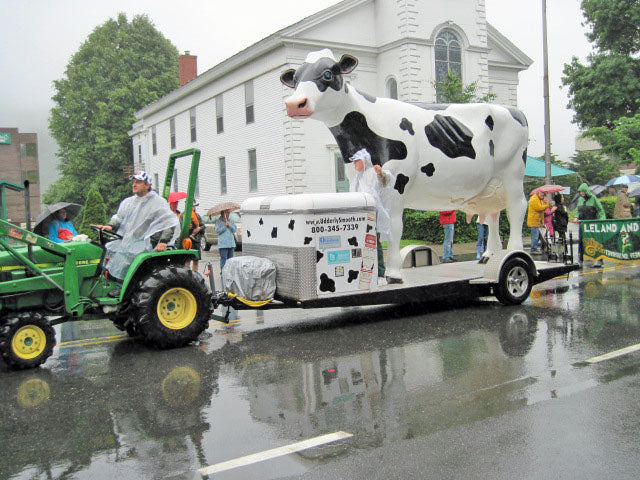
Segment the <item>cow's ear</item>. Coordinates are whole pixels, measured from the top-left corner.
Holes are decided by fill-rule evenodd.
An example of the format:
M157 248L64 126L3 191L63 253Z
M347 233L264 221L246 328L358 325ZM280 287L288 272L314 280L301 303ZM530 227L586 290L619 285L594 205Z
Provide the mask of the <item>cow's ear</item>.
M352 72L356 67L358 63L358 59L350 55L345 54L341 58L338 64L340 68L340 72L343 74L348 74Z
M280 77L280 81L286 86L290 87L291 88L295 88L294 78L295 70L296 69L289 69L282 73Z

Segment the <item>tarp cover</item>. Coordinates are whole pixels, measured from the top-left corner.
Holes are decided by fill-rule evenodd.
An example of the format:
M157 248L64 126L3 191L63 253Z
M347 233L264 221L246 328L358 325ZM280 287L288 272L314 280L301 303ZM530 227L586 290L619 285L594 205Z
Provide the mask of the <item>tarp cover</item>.
M249 256L241 256L239 257L234 257L226 261L222 271L222 280L224 291L233 293L239 297L253 301L260 301L269 300L274 297L276 289L276 268L271 260L264 258Z

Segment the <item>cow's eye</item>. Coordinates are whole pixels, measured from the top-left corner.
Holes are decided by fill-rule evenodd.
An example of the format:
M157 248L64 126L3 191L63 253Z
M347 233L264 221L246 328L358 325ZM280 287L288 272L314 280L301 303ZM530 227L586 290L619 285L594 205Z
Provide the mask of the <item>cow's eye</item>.
M322 76L323 80L330 81L333 79L333 73L329 70L327 70L323 72Z

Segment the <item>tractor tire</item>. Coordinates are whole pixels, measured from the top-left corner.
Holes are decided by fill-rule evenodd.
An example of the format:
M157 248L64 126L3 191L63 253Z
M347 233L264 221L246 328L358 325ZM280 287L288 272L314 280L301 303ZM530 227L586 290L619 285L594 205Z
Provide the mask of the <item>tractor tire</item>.
M43 314L32 312L17 313L6 318L2 322L0 328L0 354L9 367L15 369L27 369L37 367L46 361L52 354L56 342L54 330Z
M147 344L160 348L173 348L183 346L197 339L200 334L207 328L211 313L211 304L204 278L190 269L176 266L165 266L152 271L150 275L140 281L133 295L132 301L135 311L133 316L135 320L134 331L143 337Z

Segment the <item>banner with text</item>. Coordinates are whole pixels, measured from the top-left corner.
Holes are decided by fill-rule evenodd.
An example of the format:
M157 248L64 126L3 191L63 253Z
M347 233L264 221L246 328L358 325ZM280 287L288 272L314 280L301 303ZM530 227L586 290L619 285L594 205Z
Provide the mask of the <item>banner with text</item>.
M595 260L602 258L606 258L619 261L640 259L640 218L626 219L592 220L580 222L582 237L584 255Z

